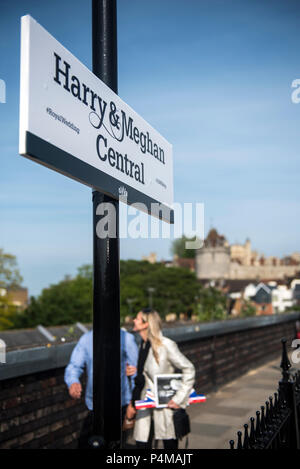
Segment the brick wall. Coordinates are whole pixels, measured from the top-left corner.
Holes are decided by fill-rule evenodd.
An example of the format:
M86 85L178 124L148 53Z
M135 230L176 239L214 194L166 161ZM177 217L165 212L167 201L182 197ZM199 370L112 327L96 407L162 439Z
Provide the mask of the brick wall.
M277 324L267 327L245 330L217 336L212 336L199 341L188 342L180 344L180 349L194 364L196 368L196 387L197 391L205 393L217 389L219 386L235 379L249 370L264 363L270 359L278 357L278 365L280 364L281 342L281 338L286 337L290 342L295 336L295 324L293 320L292 322Z
M8 379L0 380L0 449L11 448L44 448L48 449L61 448L75 448L82 423L87 413L83 400L79 402L70 399L63 379L64 367L60 367ZM209 336L188 341L180 340L179 347L196 366L196 391L206 393L239 376L254 367L265 362L274 357L278 357L279 364L281 347L280 339L284 336L290 341L295 337L295 319L287 322L222 334Z
M63 379L64 373L64 367L17 378L0 381L0 449L11 448L33 449L42 448L75 448L82 422L87 413L83 400L79 403L69 398L66 386Z

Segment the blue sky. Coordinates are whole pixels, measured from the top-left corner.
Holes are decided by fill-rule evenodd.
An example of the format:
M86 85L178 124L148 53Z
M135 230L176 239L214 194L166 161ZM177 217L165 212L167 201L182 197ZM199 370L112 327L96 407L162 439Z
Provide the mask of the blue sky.
M174 197L176 202L201 202L205 204L205 233L212 224L231 242L243 242L249 236L254 248L268 255L282 256L300 249L300 187L299 183L300 157L300 106L291 102L292 80L300 78L299 29L300 9L298 1L284 0L187 0L118 0L119 95L135 110L174 145ZM42 288L63 278L65 274L74 274L78 266L92 260L92 206L90 189L19 156L18 148L19 74L20 42L20 16L29 13L87 66L91 69L91 5L89 0L13 1L2 0L0 7L0 78L6 81L8 102L0 105L0 247L17 256L24 283L32 294L38 294ZM121 240L121 258L138 258L155 250L160 258L170 258L170 240Z

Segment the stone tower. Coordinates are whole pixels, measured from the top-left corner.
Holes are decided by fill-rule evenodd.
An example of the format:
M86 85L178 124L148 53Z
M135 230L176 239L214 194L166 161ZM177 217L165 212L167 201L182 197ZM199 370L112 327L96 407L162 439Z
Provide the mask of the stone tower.
M196 252L196 274L199 279L219 280L229 278L230 266L230 247L224 236L218 234L217 229L211 229L208 234L203 247Z

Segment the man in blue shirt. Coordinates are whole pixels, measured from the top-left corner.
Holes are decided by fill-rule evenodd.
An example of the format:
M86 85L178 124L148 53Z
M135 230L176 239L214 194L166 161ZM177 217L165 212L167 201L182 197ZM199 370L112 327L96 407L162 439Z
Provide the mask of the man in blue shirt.
M93 407L93 331L91 330L82 336L73 350L68 366L66 368L64 378L69 390L70 396L75 399L80 399L82 392L82 387L80 382L80 378L86 366L87 372L87 380L85 396L86 407L92 412ZM131 393L134 386L134 377L136 373L137 360L138 356L138 348L135 341L134 336L121 328L121 394L122 420L124 417L126 408L131 399ZM85 447L87 442L87 437L88 429L91 425L92 419L92 413L90 411L84 424L79 441L79 447Z

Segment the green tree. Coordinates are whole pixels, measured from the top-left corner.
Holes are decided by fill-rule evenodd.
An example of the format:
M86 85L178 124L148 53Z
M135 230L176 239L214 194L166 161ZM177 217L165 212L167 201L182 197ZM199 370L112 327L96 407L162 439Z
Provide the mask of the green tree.
M154 288L152 299L154 308L164 317L168 312L182 313L192 310L198 314L199 320L208 320L223 319L226 306L226 298L221 292L212 288L206 289L200 285L194 273L186 269L174 267L166 267L161 263L151 264L147 261L121 260L120 265L120 301L121 321L131 312L133 316L142 308L149 306L149 298L148 287ZM37 299L33 297L27 310L18 317L18 327L34 327L39 324L47 326L72 324L78 321L85 322L92 322L92 268L89 264L79 268L77 274L74 278L68 277L56 284L44 289Z
M200 285L194 273L186 269L174 267L166 267L160 263L152 264L146 261L140 261L130 260L128 261L121 261L121 317L124 318L129 312L129 308L127 299L134 298L133 312L136 313L139 309L149 306L149 298L148 287L154 288L154 292L152 298L154 308L158 310L163 318L169 312L174 312L178 314L186 311L193 306L195 297L199 291Z
M168 268L161 264L151 264L146 261L138 261L130 260L120 262L120 275L121 281L120 298L121 320L132 310L132 314L136 314L138 310L149 305L148 287L154 288L153 301L153 307L157 309L163 317L170 311L178 313L183 312L193 306L194 298L198 293L200 286L194 274L186 269L176 268ZM77 275L73 278L67 277L60 282L44 289L37 298L32 298L29 306L19 318L17 327L33 327L39 324L46 326L56 325L71 324L77 321L92 322L92 268L89 264L79 268Z
M0 287L5 289L19 287L23 280L20 274L17 264L16 256L4 252L4 250L0 248Z
M199 321L204 321L221 320L226 318L226 296L216 288L210 287L206 288L202 287L199 296L197 304L196 311L195 311L198 316Z
M189 238L184 235L180 238L176 239L172 242L171 250L171 254L176 255L180 258L195 258L196 250L194 249L186 249L186 242L189 241L195 241L195 238Z
M5 252L3 249L0 249L0 330L9 329L15 327L16 322L18 314L17 309L10 301L10 294L9 290L12 290L20 286L22 282L22 278L19 271L17 264L16 256Z
M40 324L47 326L71 324L78 321L87 322L92 322L92 271L91 266L83 266L78 269L77 275L73 278L68 276L60 282L42 290L41 294L36 298L32 297L29 306L19 318L18 323L18 327L34 327Z
M246 317L256 316L256 309L254 305L248 300L244 300L241 309L241 316Z
M11 304L9 300L9 296L6 294L0 294L0 331L3 330L15 328L17 315L17 311L16 307Z

